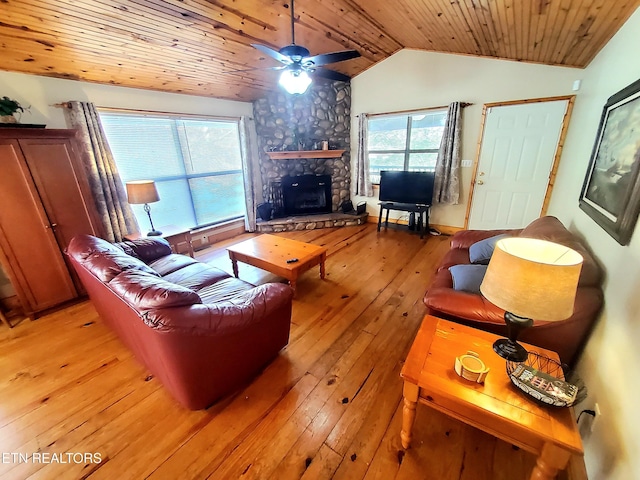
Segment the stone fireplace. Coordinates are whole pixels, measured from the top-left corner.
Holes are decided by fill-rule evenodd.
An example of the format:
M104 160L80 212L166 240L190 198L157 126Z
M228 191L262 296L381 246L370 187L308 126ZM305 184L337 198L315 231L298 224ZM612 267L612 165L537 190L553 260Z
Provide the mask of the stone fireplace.
M260 170L263 188L263 201L268 202L272 200L271 184L287 176L314 175L329 175L331 179L331 212L337 212L344 201L350 199L350 107L351 97L350 84L343 82L327 82L316 79L308 91L302 95L290 95L278 90L267 97L254 101L254 114L260 154ZM341 155L326 158L322 148L323 142L327 142L330 150L345 150ZM287 158L272 158L269 153L287 152ZM295 151L304 151L303 155L296 157ZM316 157L312 152L317 151Z

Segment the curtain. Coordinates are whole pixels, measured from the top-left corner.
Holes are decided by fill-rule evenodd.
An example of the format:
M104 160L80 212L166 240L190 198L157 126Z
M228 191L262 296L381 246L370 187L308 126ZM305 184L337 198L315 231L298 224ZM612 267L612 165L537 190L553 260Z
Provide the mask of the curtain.
M111 242L123 241L123 235L139 231L139 227L131 208L127 201L127 196L103 130L94 104L87 102L73 101L68 103L68 108L64 109L68 127L78 130L78 139L82 148L82 155L90 186L104 229L105 239Z
M240 139L244 187L246 212L245 219L245 227L247 231L252 232L256 230L256 206L257 208L256 192L262 192L262 184L260 176L259 159L257 140L254 121L250 117L242 116L240 122Z
M434 203L449 204L454 205L459 203L459 180L461 157L461 114L462 106L460 102L454 102L449 105L447 119L435 167L434 198Z
M368 116L363 113L359 115L358 142L358 149L356 163L355 181L354 194L363 196L372 197L374 194L370 177L368 151L367 143L368 137L367 127L368 121Z

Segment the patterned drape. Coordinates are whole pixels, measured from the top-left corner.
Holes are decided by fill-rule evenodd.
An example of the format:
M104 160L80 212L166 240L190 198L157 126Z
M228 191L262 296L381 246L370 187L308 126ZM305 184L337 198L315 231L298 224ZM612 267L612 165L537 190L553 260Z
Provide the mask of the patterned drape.
M363 113L359 115L358 142L358 149L356 163L354 189L354 194L363 196L372 197L374 194L370 177L368 151L367 143L368 137L367 127L368 121L368 116Z
M258 148L254 121L250 117L242 116L240 122L240 132L244 186L246 210L245 221L245 227L247 231L252 232L256 230L256 205L257 207L256 192L262 192L262 186L260 177Z
M68 108L64 109L68 126L78 131L78 138L82 148L82 155L90 186L100 218L103 224L106 240L113 242L122 241L124 235L139 231L139 227L130 206L127 202L127 195L101 125L95 105L85 102L72 101L68 103Z
M447 119L436 163L435 172L434 195L433 199L435 203L448 204L454 205L459 203L459 181L461 157L461 102L454 102L449 105Z

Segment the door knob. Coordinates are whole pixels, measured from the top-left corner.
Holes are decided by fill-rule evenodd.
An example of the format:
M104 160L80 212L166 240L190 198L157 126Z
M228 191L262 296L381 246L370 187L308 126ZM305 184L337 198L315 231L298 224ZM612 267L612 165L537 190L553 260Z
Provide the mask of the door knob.
M485 183L481 180L480 180L476 183L479 185L483 185Z

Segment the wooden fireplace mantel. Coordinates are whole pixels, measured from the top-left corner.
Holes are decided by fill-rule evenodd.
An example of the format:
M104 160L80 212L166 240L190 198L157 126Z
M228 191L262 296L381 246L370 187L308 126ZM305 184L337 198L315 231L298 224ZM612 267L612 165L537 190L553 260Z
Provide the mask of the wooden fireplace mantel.
M282 151L266 152L270 159L275 160L306 159L335 158L341 157L345 150L312 150L310 151Z

